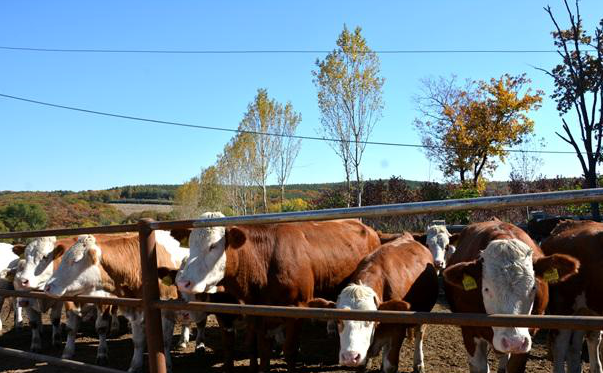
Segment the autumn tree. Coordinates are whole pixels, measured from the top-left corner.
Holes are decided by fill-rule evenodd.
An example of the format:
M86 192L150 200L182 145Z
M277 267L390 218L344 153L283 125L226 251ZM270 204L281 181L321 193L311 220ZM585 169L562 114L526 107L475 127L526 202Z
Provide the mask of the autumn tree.
M200 190L199 177L195 176L176 189L174 199L175 208L174 208L176 216L181 219L189 219L198 218L200 214L199 207L199 199L200 195L199 190Z
M216 165L218 177L223 188L225 199L232 212L238 215L245 215L249 213L255 213L255 200L256 194L254 188L256 180L256 176L254 166L256 164L255 157L258 153L255 149L256 143L252 135L248 133L239 133L230 140L226 145L222 154L218 156L218 160Z
M545 141L543 137L539 139L534 136L528 136L520 146L514 149L515 150L509 157L510 161L511 171L509 177L513 187L512 193L528 193L528 185L541 176L540 170L544 164L544 160L539 152L545 147Z
M419 131L427 156L435 159L445 176L452 177L458 174L460 180L463 184L470 176L473 187L477 187L483 175L492 173L497 167L497 159L503 163L508 154L507 147L520 144L528 133L532 133L534 124L527 114L532 110L536 110L540 107L542 92L538 91L533 93L528 86L530 82L524 75L516 76L506 74L498 79L492 79L488 82L482 81L468 82L461 87L457 85L454 77L448 80L441 78L437 81L425 79L423 94L416 99L419 110L424 116L414 120L414 126Z
M573 11L566 0L564 2L569 19L569 29L562 29L549 6L545 10L554 24L555 29L552 33L555 45L562 60L563 61L550 71L541 69L554 80L555 88L552 98L556 100L562 123L563 133L556 132L560 138L572 146L579 160L586 182L587 187L594 188L598 187L597 170L597 165L601 160L601 144L603 132L603 18L591 37L584 28L577 0ZM600 221L599 203L591 203L591 210L593 219ZM578 129L579 137L573 135ZM571 111L574 115L568 118Z
M321 127L319 131L327 137L337 140L330 143L333 149L342 161L346 178L348 207L351 199L351 173L355 173L356 185L356 195L358 206L362 206L362 191L363 187L362 176L360 167L366 143L382 113L383 106L382 91L384 80L380 75L380 62L377 54L370 49L361 33L360 26L351 32L344 24L344 28L337 40L337 48L327 55L324 60L316 60L317 70L313 71L314 81L318 91L318 104L321 114Z
M281 186L281 190L284 190L284 184L289 176L293 162L299 150L299 143L293 139L279 136L263 135L263 133L286 135L293 134L301 119L301 115L293 111L292 105L288 103L285 107L274 99L270 99L266 89L259 89L255 98L249 105L246 113L239 127L243 131L248 131L254 142L255 155L249 159L249 166L253 171L254 179L262 192L262 203L264 212L268 212L267 187L267 181L276 165L277 171L277 177ZM279 153L286 150L286 154Z
M283 212L285 197L285 185L292 171L293 165L301 147L301 139L294 138L297 127L301 121L301 114L295 112L291 104L287 103L284 108L280 107L280 112L278 116L278 124L276 130L277 136L275 140L275 154L273 160L273 165L280 191L280 205Z
M40 205L36 204L19 202L14 202L0 209L0 222L5 229L11 232L45 229L48 222L49 221L46 213Z

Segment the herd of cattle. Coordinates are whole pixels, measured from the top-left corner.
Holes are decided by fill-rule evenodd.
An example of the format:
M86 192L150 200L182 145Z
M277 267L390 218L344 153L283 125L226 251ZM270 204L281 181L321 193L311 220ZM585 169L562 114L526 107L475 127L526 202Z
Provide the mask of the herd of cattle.
M177 232L155 231L161 298L231 303L368 310L413 311L431 311L439 294L438 276L442 274L446 296L452 312L513 314L602 315L603 311L601 288L603 281L603 224L590 221L562 221L554 228L549 237L538 243L517 226L494 219L469 225L458 234L451 235L444 226L430 226L424 234L381 234L357 220L348 220L200 228ZM59 239L52 237L37 238L28 244L0 247L0 287L43 291L51 297L82 295L142 298L142 282L138 234L88 235ZM328 324L332 332L339 331L339 361L342 365L363 368L369 358L382 353L382 372L397 372L401 344L408 334L414 335L414 372L423 372L423 326L346 320ZM518 372L524 370L535 330L515 327L461 327L471 372L489 372L487 354L492 348L499 360L498 372ZM269 372L273 340L281 345L289 371L295 371L302 320L249 317L245 320L251 372ZM63 352L63 358L73 358L78 327L89 306L66 302L20 298L15 304L15 326L22 324L20 305L26 309L32 333L31 351L41 350L41 314L50 310L53 345L61 346L60 320L62 309L66 311L68 336ZM559 330L550 332L550 352L553 358L553 372L581 372L582 340L587 340L591 372L602 373L599 355L601 332ZM196 349L204 350L204 331L207 315L202 313L163 310L162 320L167 366L171 370L170 349L175 322L183 322L182 343L187 344L191 322L197 325ZM129 372L142 370L145 341L143 312L139 309L119 309L131 325L134 349ZM97 363L107 364L107 334L118 326L116 307L96 306L96 325L99 338ZM232 371L235 315L216 315L222 334L225 371ZM190 250L175 239L189 235ZM222 217L221 213L206 213L201 218Z

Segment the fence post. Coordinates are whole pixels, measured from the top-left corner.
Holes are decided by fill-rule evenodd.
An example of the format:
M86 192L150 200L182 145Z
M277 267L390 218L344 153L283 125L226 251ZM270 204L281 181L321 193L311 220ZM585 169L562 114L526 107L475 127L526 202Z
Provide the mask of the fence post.
M142 295L145 323L145 327L150 373L166 373L166 364L164 352L163 338L161 316L161 311L151 306L153 301L159 300L159 291L157 269L157 260L155 240L155 235L149 224L154 220L146 218L138 221L141 262L141 265L143 296Z

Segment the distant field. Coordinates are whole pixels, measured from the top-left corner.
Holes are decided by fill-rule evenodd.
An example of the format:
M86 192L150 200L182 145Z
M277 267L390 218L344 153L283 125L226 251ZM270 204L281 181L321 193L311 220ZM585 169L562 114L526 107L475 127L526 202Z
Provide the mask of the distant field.
M112 206L127 216L134 213L139 213L145 211L155 211L165 213L170 213L173 209L173 205L148 204L142 204L112 203L108 204Z

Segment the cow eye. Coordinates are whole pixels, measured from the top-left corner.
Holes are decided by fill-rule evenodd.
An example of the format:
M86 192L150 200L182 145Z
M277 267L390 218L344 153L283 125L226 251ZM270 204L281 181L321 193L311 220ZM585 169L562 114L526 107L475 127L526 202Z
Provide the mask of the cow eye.
M213 245L212 243L209 247L209 251L213 250L214 248L215 250L216 244L215 242Z
M486 288L484 288L484 292L489 292L489 290L486 286Z

